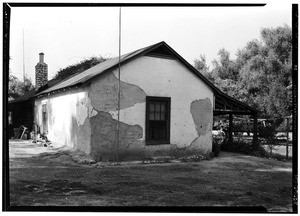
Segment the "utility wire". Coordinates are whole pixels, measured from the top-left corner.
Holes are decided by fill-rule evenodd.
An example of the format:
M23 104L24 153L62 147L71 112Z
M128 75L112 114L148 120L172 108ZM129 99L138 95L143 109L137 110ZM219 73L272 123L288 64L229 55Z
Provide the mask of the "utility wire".
M23 82L25 82L25 75L26 77L25 72L25 58L24 43L24 28L23 31Z
M120 78L120 74L121 68L120 70L121 64L120 65L121 59L121 6L119 9L119 62L118 79L118 111L117 132L117 136L116 153L116 157L117 165L119 162L119 153L120 135L120 105L121 95Z

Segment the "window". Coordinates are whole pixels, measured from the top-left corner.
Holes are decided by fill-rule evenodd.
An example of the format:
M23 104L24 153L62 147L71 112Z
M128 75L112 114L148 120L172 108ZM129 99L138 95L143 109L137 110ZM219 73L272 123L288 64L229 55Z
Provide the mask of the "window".
M170 98L162 97L148 97L150 96L146 97L146 144L169 144L170 142Z
M12 124L12 113L13 112L9 111L8 119L8 123L11 124Z
M43 134L47 134L48 130L47 123L47 109L46 104L43 104L42 107L42 118L43 130Z

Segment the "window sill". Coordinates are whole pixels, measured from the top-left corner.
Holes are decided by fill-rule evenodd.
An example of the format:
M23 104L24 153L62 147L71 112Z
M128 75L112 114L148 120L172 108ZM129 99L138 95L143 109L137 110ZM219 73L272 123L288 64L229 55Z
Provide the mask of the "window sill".
M146 145L165 145L163 144L168 145L170 144L170 141L168 140L148 140L147 142L146 140Z

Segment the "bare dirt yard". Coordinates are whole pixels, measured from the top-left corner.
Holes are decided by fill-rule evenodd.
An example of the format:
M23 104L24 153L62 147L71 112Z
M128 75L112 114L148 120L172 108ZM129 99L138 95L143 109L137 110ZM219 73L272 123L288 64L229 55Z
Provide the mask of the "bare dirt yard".
M78 162L78 154L66 149L51 149L47 147L38 146L30 141L23 141L11 140L9 144L10 161L9 165L10 197L10 206L201 206L263 206L269 211L277 211L287 212L292 211L292 162L284 162L243 155L235 153L221 152L219 157L209 160L204 160L196 162L181 162L157 163L123 162L119 165L107 163L98 163L90 164L87 157L84 163Z

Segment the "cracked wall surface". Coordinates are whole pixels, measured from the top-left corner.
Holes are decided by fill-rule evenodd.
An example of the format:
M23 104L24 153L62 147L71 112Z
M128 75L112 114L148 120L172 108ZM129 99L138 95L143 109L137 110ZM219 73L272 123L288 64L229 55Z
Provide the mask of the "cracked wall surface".
M92 117L90 121L91 121L91 155L97 160L115 160L116 154L117 125L117 121L111 117L109 113L99 111L97 115ZM119 129L120 132L119 155L120 160L127 159L133 154L138 154L142 153L141 149L143 148L142 142L138 140L142 137L142 130L141 126L137 125L130 125L120 122ZM131 149L130 151L126 151L127 149Z
M113 73L108 73L103 75L99 80L97 80L91 84L90 97L91 101L91 105L98 111L105 111L105 112L117 110L118 106L118 80ZM135 85L129 84L121 81L120 85L121 87L121 97L120 108L122 109L130 107L137 103L144 102L146 95L144 91L139 87Z

